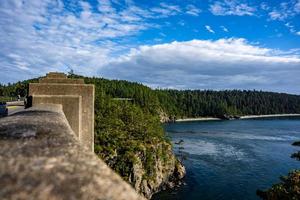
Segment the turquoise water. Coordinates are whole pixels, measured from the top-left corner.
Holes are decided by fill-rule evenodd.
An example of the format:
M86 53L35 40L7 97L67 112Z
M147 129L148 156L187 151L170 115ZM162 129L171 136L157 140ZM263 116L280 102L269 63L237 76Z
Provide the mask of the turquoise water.
M153 199L200 200L213 200L217 199L222 200L228 200L259 199L256 195L256 189L265 189L269 187L274 183L279 182L279 175L286 175L292 169L300 168L300 162L290 158L291 154L300 148L291 145L292 141L300 140L300 118L288 119L270 119L248 120L219 121L199 122L185 122L165 125L165 129L174 143L174 152L182 159L187 171L184 185L172 191L164 191L154 195ZM181 144L175 144L181 140L185 141Z

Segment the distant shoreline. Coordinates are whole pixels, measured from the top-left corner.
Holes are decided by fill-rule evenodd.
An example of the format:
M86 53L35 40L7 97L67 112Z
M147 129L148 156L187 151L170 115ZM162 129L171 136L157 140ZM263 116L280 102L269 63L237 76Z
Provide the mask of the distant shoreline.
M241 120L245 119L251 119L264 118L268 118L285 117L300 117L300 114L270 114L268 115L250 115L240 116L239 120L240 118ZM192 118L176 119L175 122L183 122L200 121L219 121L224 119L213 117L199 117L197 118Z
M271 114L267 115L249 115L241 116L240 119L249 119L264 118L271 118L275 117L273 118L280 117L300 117L300 114Z
M222 120L221 118L207 117L199 117L197 118L188 118L180 119L176 119L175 122L182 122L197 121L215 121Z

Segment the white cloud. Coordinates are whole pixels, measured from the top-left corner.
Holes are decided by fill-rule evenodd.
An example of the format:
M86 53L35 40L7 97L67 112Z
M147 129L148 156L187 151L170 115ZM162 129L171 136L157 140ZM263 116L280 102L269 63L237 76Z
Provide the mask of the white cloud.
M285 23L284 25L288 28L291 33L296 35L300 35L300 31L297 31L295 27L295 26L290 23Z
M289 23L287 23L284 25L288 28L291 33L295 33L296 31L294 26Z
M266 2L262 2L260 5L260 8L263 10L269 10L270 8Z
M142 8L137 6L131 1L125 1L117 10L115 4L122 3L111 0L98 0L97 5L92 5L85 1L68 1L64 2L61 0L0 0L0 62L1 66L0 77L1 82L15 81L28 78L42 75L46 72L52 70L57 71L59 70L66 71L69 66L73 68L75 72L87 75L94 75L96 69L99 69L108 62L112 54L115 56L125 51L129 48L128 43L123 41L147 29L158 27L150 22L150 19L167 17L182 12L178 6L161 3L158 8L162 8L161 12L156 12L149 8Z
M190 15L197 16L199 16L200 12L201 14L201 9L199 9L195 6L191 4L190 4L186 6L186 13Z
M299 89L297 86L300 79L300 57L295 54L261 47L257 45L250 44L244 39L221 39L216 41L206 40L195 40L184 42L175 42L150 46L142 46L136 49L132 49L130 53L117 59L113 60L98 72L106 77L131 80L141 82L154 87L180 88L183 89L191 88L196 89L231 89L235 88L244 89L256 89L273 90L300 93Z
M1 82L13 81L40 76L49 71L66 71L69 66L77 73L88 75L104 75L108 77L138 81L153 86L187 88L209 88L214 89L237 88L252 88L272 90L287 90L300 92L297 86L299 82L299 68L300 64L298 50L291 52L280 52L251 44L243 39L223 39L215 41L205 40L195 40L184 42L175 42L151 46L141 46L131 50L129 54L127 50L133 47L127 42L130 38L150 28L157 27L150 20L188 13L185 7L181 8L177 6L163 3L151 8L140 8L130 1L116 9L114 4L121 2L106 0L99 0L96 7L84 1L71 1L65 4L60 0L32 0L28 1L10 0L0 0L0 78ZM236 7L222 8L222 14L253 15L245 11L247 7L235 3ZM208 24L205 28L214 34L214 31ZM226 5L230 1L224 1Z
M287 13L281 12L274 10L273 11L269 13L270 19L275 20L283 20L287 18L288 17Z
M78 1L76 7L83 9L78 13L66 10L63 1L27 1L20 3L17 1L4 0L0 2L0 26L2 27L0 31L0 53L2 58L1 65L6 67L0 73L1 80L14 80L17 78L25 78L25 74L31 76L37 76L53 69L58 70L65 69L66 63L75 69L75 71L86 74L92 75L96 68L101 67L106 61L112 48L115 48L109 40L113 38L128 36L135 34L145 29L150 25L146 23L141 19L137 21L128 20L124 20L120 14L111 9L107 6L104 13L95 13L91 11L91 6L88 2ZM7 53L18 55L18 57L9 57ZM30 72L23 72L30 68ZM94 45L99 42L102 45Z
M150 9L151 11L160 15L159 17L165 17L175 15L182 12L181 11L181 10L179 6L175 5L173 5L165 3L160 3L160 7L155 7Z
M254 7L252 7L245 3L242 3L237 0L225 0L223 1L217 1L210 5L210 10L212 14L217 15L222 15L220 16L229 15L233 15L242 16L246 15L253 16L256 10Z
M289 1L280 3L278 7L273 8L271 12L268 13L269 16L271 20L276 20L283 21L290 18L295 16L299 14L300 12L300 0L296 1L294 0Z
M229 32L227 28L224 26L220 26L223 31L225 32Z
M298 0L295 5L294 7L294 11L297 13L300 13L300 0Z
M181 20L177 23L181 26L185 26L185 22L182 20Z
M211 33L215 33L215 31L208 25L205 26L205 27L207 30L208 31Z

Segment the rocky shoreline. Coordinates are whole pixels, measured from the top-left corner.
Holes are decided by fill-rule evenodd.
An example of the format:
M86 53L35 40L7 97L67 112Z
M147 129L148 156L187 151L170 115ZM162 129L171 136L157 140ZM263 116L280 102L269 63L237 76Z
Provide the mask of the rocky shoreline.
M156 146L155 148L157 152L155 153L153 153L154 169L151 177L145 178L146 171L146 167L144 166L142 161L144 156L148 155L138 155L137 160L133 166L131 175L128 181L135 189L138 192L148 199L152 198L152 195L163 190L169 189L173 188L182 184L182 180L186 173L185 168L179 160L177 159L172 151L172 148L170 144L168 144L168 151L164 158L158 156L158 151L160 151L160 145Z

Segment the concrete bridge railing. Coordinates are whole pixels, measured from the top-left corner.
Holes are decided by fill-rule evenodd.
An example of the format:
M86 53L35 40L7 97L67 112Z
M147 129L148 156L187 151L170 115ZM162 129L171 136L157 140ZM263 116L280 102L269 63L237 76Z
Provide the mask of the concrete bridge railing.
M63 110L70 125L73 130L81 143L92 151L94 151L94 85L90 84L84 84L84 79L68 79L66 75L62 73L49 73L46 77L39 80L39 83L33 83L29 84L29 95L32 99L32 105L53 103L51 104L62 104Z
M33 105L32 107L0 119L0 199L44 199L42 200L53 199L58 200L63 199L70 200L74 199L125 200L145 199L137 194L133 188L111 169L91 151L91 140L85 140L92 138L81 135L87 133L82 130L88 130L92 127L91 123L87 123L89 127L84 128L85 124L81 124L81 126L76 126L75 122L83 122L82 117L93 112L92 108L79 108L88 102L84 100L86 92L82 90L87 89L93 95L94 87L86 87L81 83L76 83L79 87L74 86L64 80L54 80L61 83L42 83L43 82L51 81L42 79L41 83L30 85L30 89L35 88L29 92L33 95ZM43 86L49 89L47 92L43 89L41 93L38 89ZM67 93L55 92L55 89L65 91ZM78 108L78 111L74 111L70 108ZM93 120L93 116L84 120ZM68 88L63 90L63 85ZM71 93L72 89L77 94ZM69 119L66 112L69 112ZM89 97L89 101L93 102ZM73 120L73 115L76 116Z

